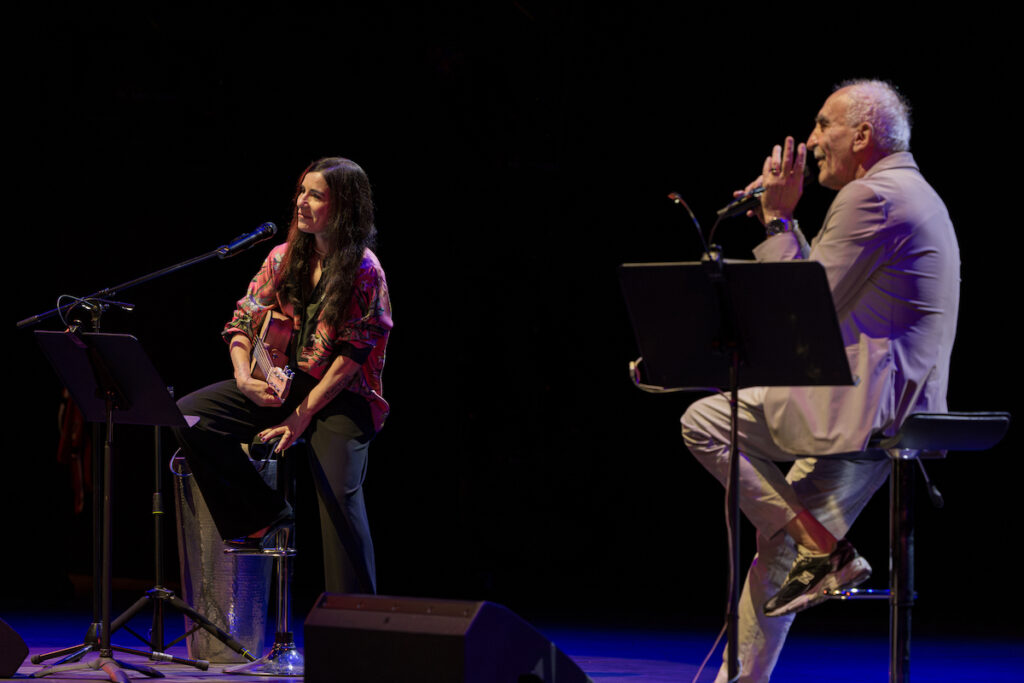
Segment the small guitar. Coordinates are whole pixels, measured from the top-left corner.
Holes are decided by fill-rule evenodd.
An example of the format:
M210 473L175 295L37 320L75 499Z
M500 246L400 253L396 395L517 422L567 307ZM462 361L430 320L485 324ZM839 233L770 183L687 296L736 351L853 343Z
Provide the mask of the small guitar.
M286 352L293 330L293 322L291 318L275 311L270 311L265 318L258 337L252 340L253 349L250 370L252 376L266 382L283 402L288 393L295 373L287 367L288 356Z

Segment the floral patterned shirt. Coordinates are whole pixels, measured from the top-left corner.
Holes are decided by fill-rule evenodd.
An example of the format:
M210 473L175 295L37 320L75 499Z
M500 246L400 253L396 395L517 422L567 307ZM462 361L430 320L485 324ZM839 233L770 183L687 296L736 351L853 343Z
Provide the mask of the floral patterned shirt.
M383 397L381 380L389 331L392 327L391 308L385 274L375 254L366 249L344 320L338 327L332 327L318 318L308 340L296 353L298 369L318 380L322 378L337 355L343 355L359 363L361 367L345 389L364 398L369 404L375 430L379 431L388 415L389 407ZM298 333L301 313L279 295L287 244L281 244L272 250L249 285L246 295L238 301L233 317L221 333L227 341L235 334L242 333L255 340L266 314L274 309L292 318L294 333Z

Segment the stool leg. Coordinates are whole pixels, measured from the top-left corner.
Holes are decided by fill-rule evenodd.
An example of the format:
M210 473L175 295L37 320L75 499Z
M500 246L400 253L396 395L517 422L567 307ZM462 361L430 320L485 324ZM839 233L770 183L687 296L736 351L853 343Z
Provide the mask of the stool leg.
M908 683L910 679L911 614L914 601L913 569L914 565L914 502L915 464L913 459L893 458L890 482L890 542L891 546L890 593L890 681L894 683Z
M276 632L280 634L286 633L290 633L290 577L291 566L284 555L276 559L277 587L278 612L277 617Z
M290 630L290 583L291 579L289 557L294 555L294 549L289 547L290 529L282 529L279 533L278 549L264 554L275 557L275 569L277 576L277 595L278 599L275 641L268 654L255 662L225 668L223 673L269 676L296 676L300 677L304 675L304 658L295 645L293 634Z

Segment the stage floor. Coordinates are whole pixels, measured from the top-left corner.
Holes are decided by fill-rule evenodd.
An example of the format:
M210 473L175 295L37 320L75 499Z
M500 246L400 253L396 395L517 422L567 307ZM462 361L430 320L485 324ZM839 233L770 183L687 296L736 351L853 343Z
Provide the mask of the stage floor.
M624 627L562 618L530 622L579 665L595 683L675 683L692 681L717 636L714 627L677 629ZM876 632L860 623L846 626L813 618L811 611L797 620L772 680L790 683L829 681L833 683L863 683L887 681L888 653L884 610ZM1014 638L921 634L913 639L912 679L915 683L979 681L1001 683L1024 680L1024 643ZM91 619L89 612L23 611L0 615L29 646L30 655L48 652L80 642ZM168 683L245 680L222 671L227 664L212 664L207 672L183 665L152 662L138 656L117 653L117 658L150 666L162 673ZM44 679L53 682L108 679L104 673L93 670L53 673ZM720 645L697 682L712 681L722 654ZM111 638L115 645L146 649L133 635L122 631ZM180 634L180 617L165 618L168 642ZM15 677L21 679L42 668L25 659ZM129 625L136 631L145 635L149 621L140 617ZM183 643L169 648L170 655L188 656ZM267 681L293 681L297 678L258 677ZM296 641L302 649L301 623L296 626ZM132 679L145 680L142 673L128 672ZM97 654L88 654L83 661L96 660Z

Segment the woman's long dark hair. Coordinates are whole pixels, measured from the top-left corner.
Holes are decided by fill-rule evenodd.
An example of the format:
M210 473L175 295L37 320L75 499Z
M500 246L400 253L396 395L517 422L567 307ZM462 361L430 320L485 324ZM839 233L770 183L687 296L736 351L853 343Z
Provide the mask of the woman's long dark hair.
M308 297L316 242L314 235L302 232L298 229L296 200L307 174L318 171L324 177L330 193L330 215L326 232L329 249L322 267L326 295L319 315L329 326L336 327L342 322L366 248L373 248L376 235L373 204L370 183L362 168L346 158L328 157L314 162L305 169L299 178L292 204L292 219L289 229L287 250L281 288L281 295L298 308Z

